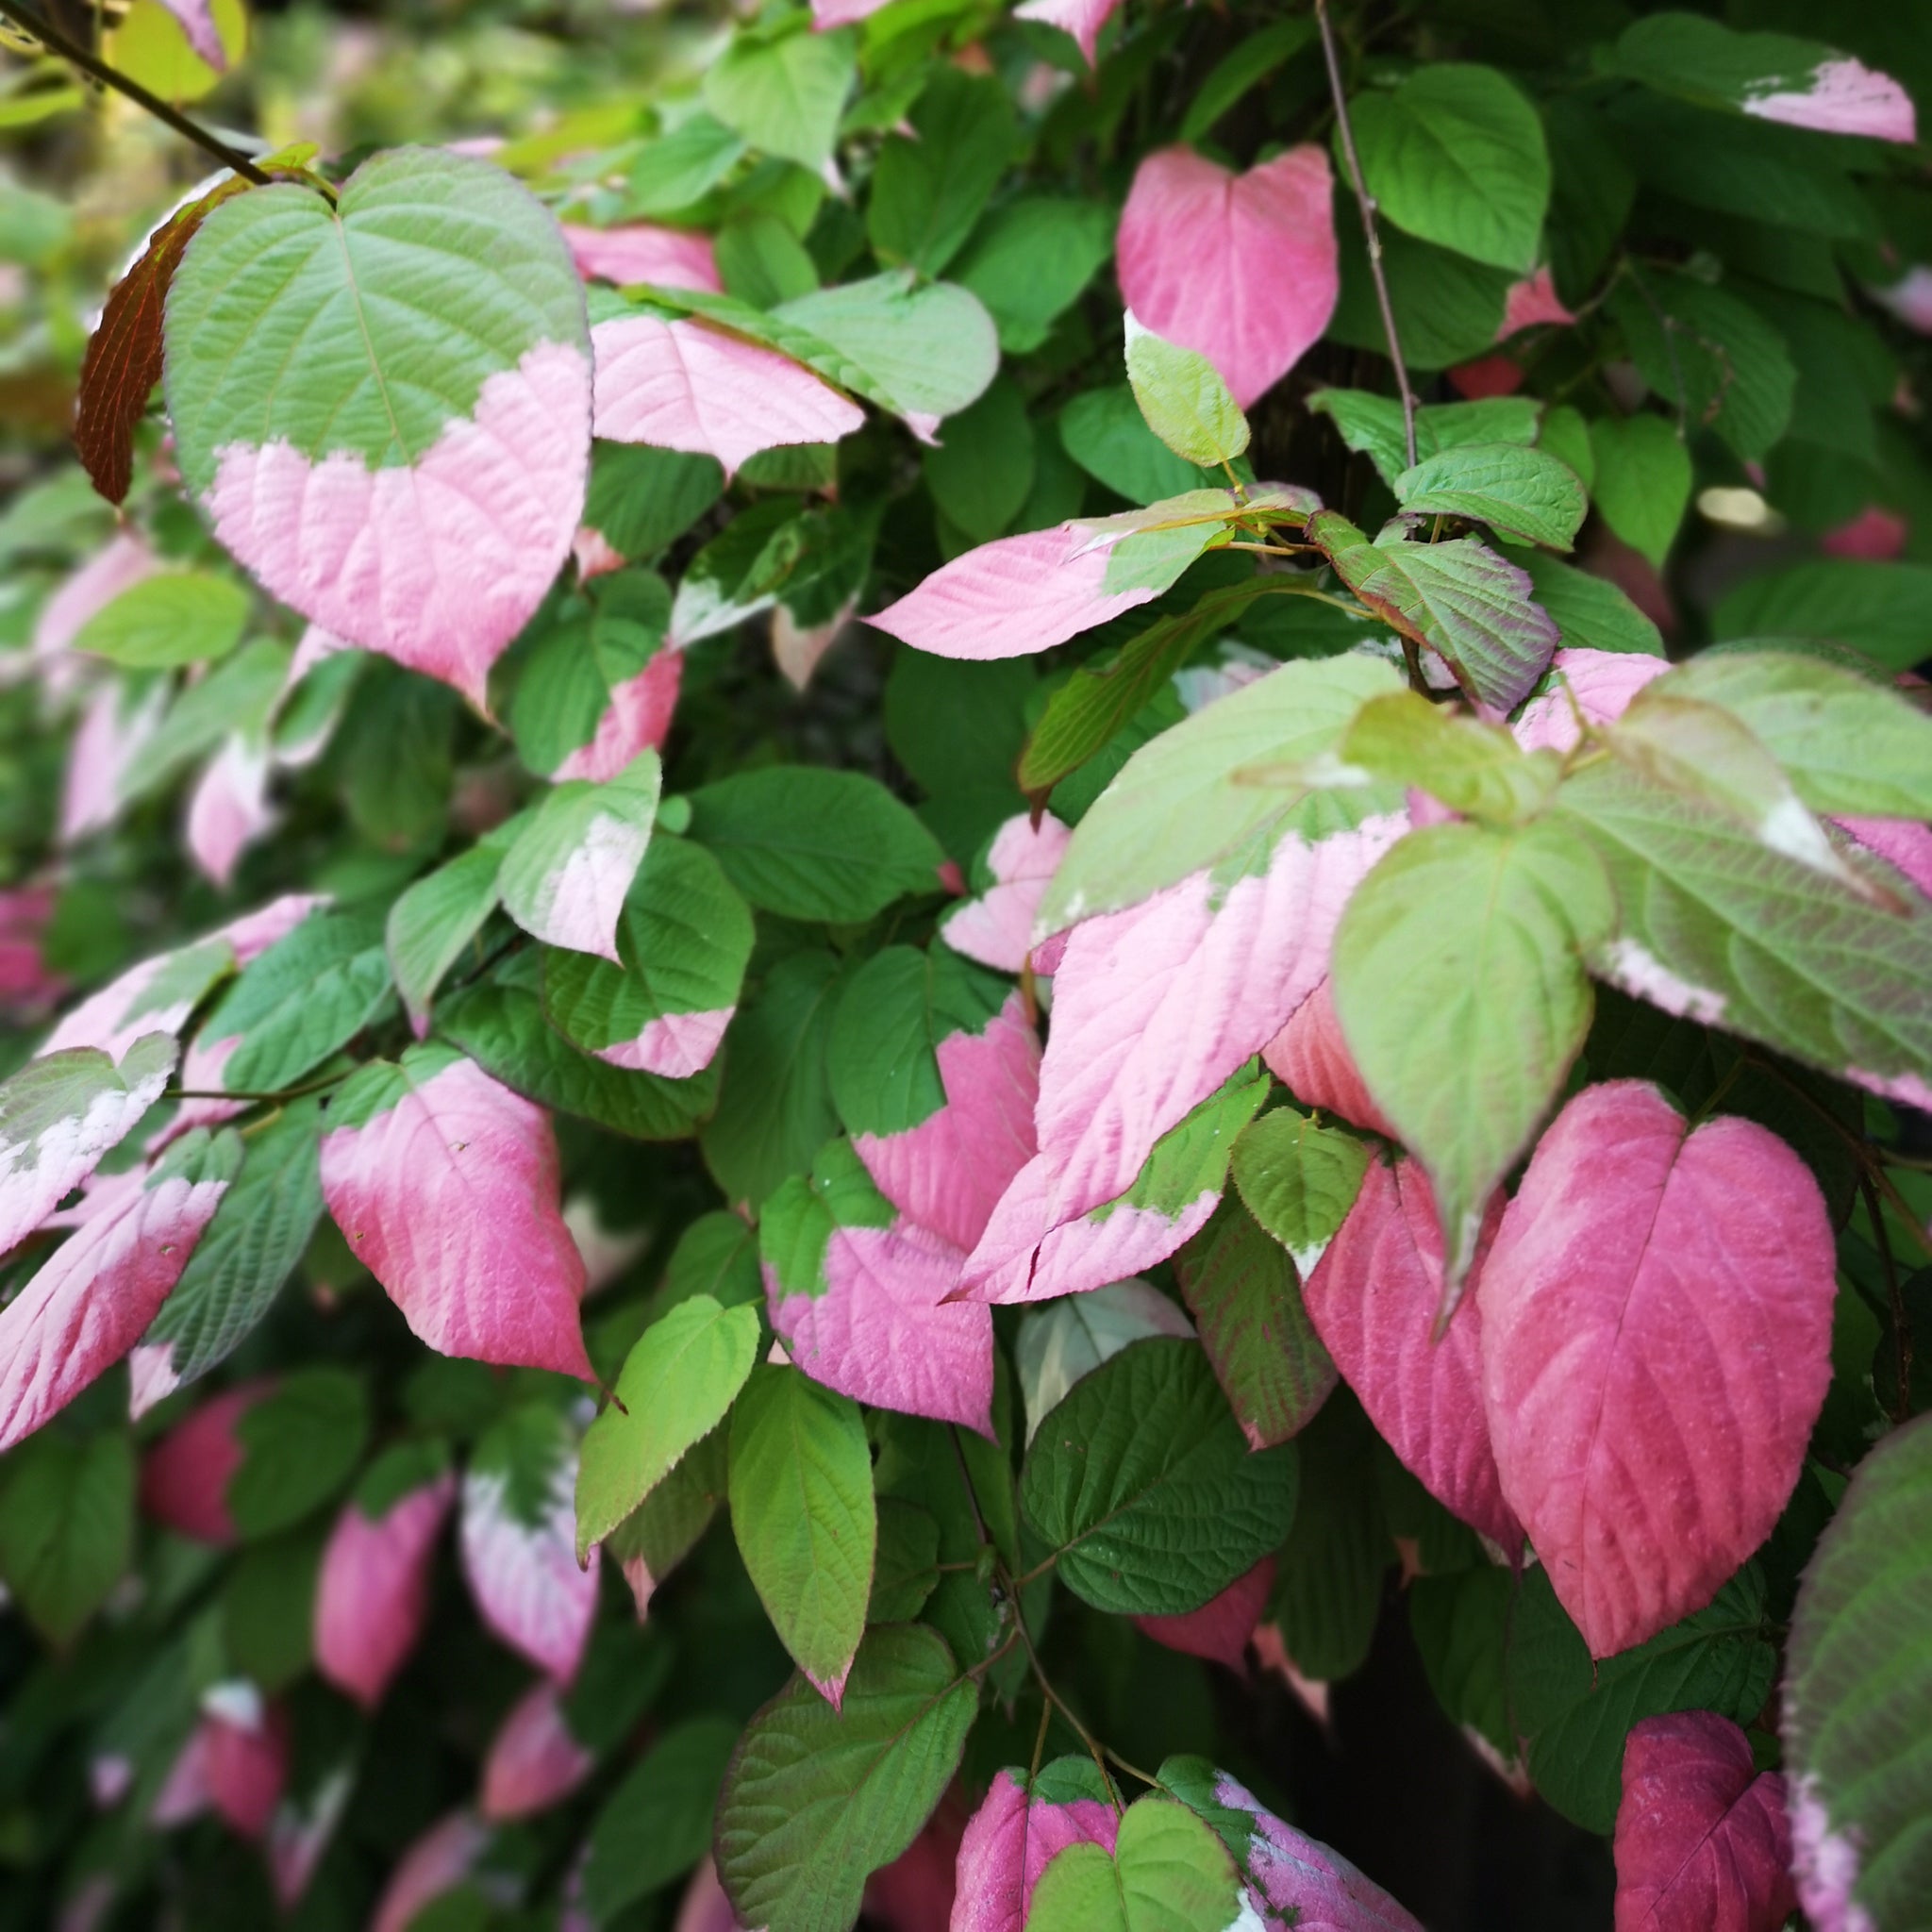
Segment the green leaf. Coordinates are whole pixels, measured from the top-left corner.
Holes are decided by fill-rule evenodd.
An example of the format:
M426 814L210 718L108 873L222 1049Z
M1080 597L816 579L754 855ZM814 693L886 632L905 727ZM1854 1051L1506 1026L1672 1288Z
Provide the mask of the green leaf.
M316 1587L328 1529L319 1521L251 1545L239 1554L222 1596L223 1635L230 1667L268 1695L280 1695L310 1668Z
M1563 462L1574 473L1588 491L1593 491L1596 471L1590 437L1590 425L1577 408L1566 403L1547 408L1536 435L1536 445Z
M1120 1613L1170 1615L1198 1608L1280 1543L1294 1514L1297 1484L1294 1450L1288 1444L1251 1454L1202 1348L1191 1340L1156 1338L1132 1344L1078 1382L1040 1425L1024 1461L1020 1494L1025 1515L1058 1557L1058 1574L1070 1589L1097 1608Z
M130 804L165 786L198 757L216 748L231 734L263 731L284 689L293 653L289 646L263 639L245 644L198 681L177 693L158 729L131 754L120 785L121 801Z
M634 561L653 557L686 533L723 493L723 468L710 457L631 444L599 441L593 444L592 468L584 513L584 524L600 533L622 556Z
M1385 1574L1396 1557L1377 1477L1377 1438L1351 1391L1343 1391L1328 1401L1297 1440L1303 1473L1302 1495L1285 1544L1267 1612L1297 1671L1314 1681L1334 1681L1352 1675L1368 1658L1379 1617Z
M1312 18L1297 17L1275 21L1246 37L1217 63L1198 89L1180 125L1177 138L1185 143L1198 143L1241 99L1315 40L1317 28Z
M1174 454L1150 428L1129 384L1120 383L1084 391L1066 404L1058 420L1062 447L1076 465L1108 490L1135 504L1151 504L1225 480L1219 470L1206 469Z
M722 1422L753 1369L759 1337L759 1311L749 1305L724 1308L706 1294L682 1301L644 1332L626 1358L611 1401L593 1422L583 1440L576 1488L578 1561L636 1508L691 1448Z
M1251 434L1247 420L1211 362L1197 352L1167 341L1138 323L1129 311L1126 322L1126 367L1130 387L1147 425L1169 449L1185 460L1204 467L1217 466L1245 452Z
M1445 1575L1425 1575L1413 1579L1407 1590L1410 1630L1438 1704L1453 1723L1474 1729L1508 1761L1519 1748L1510 1719L1505 1672L1507 1635L1514 1588L1508 1570L1483 1562Z
M1925 656L1927 635L1932 633L1932 567L1909 563L1871 562L1845 558L1818 558L1749 578L1719 600L1712 616L1713 632L1721 639L1778 638L1827 640L1864 653L1890 671L1909 670Z
M1796 374L1781 335L1757 310L1731 291L1683 275L1646 274L1634 268L1610 294L1607 307L1625 337L1639 373L1668 408L1693 427L1710 426L1745 460L1762 458L1783 437L1790 420Z
M853 1666L841 1710L836 1713L805 1680L796 1678L751 1720L727 1772L718 1808L716 1849L720 1875L740 1921L776 1932L847 1932L858 1915L865 1878L904 1853L955 1775L977 1707L977 1686L959 1674L944 1641L924 1625L896 1624L870 1632Z
M378 1018L392 995L379 914L358 911L313 913L247 966L212 1012L203 1030L209 1042L239 1037L241 1041L222 1068L222 1084L232 1091L275 1091L295 1084Z
M1535 601L1557 625L1563 647L1664 656L1659 629L1619 588L1607 580L1562 563L1544 552L1525 553L1520 560L1530 577Z
M813 33L802 22L771 39L740 32L705 72L704 102L720 122L758 148L817 173L831 156L841 113L857 74L854 36L846 31Z
M1673 1010L1756 1040L1841 1077L1854 1069L1863 1084L1927 1078L1932 1060L1932 912L1882 909L1811 867L1767 847L1747 826L1607 761L1566 779L1557 808L1598 852L1620 908L1615 935L1605 935L1591 953L1591 970Z
M707 1163L728 1200L756 1207L763 1203L787 1176L808 1170L815 1153L839 1128L827 1077L827 1051L834 1018L844 983L834 957L821 950L791 954L774 968L758 996L741 1008L725 1035L723 1056L727 1074L720 1105L700 1140Z
M1508 270L1487 266L1459 254L1416 240L1385 222L1379 230L1384 275L1408 369L1439 370L1491 354L1504 323L1507 292L1515 277ZM1338 302L1326 334L1330 340L1378 357L1387 357L1387 333L1353 197L1338 194L1336 209L1341 275Z
M1646 412L1622 418L1599 418L1590 425L1590 444L1596 470L1593 501L1612 531L1661 570L1690 502L1693 473L1690 454L1675 428L1661 416Z
M1830 46L1777 33L1739 33L1720 22L1681 11L1666 11L1632 22L1600 61L1602 68L1705 107L1750 114L1764 98L1782 93L1808 94L1820 84L1819 69L1838 57Z
M690 1450L653 1491L605 1540L603 1549L619 1566L633 1591L642 1617L654 1591L698 1542L725 1499L728 1476L727 1430L723 1425Z
M433 995L446 974L462 956L498 904L498 881L503 857L502 845L485 841L415 881L395 899L387 916L384 943L389 968L412 1024L419 1032L426 1028Z
M1528 1142L1557 1096L1588 1030L1592 1003L1582 958L1609 938L1615 910L1604 872L1584 838L1561 824L1541 819L1509 830L1460 824L1429 826L1397 842L1352 895L1336 934L1333 995L1344 1036L1373 1096L1428 1173L1444 1234L1446 1321L1474 1254L1476 1234L1489 1196Z
M656 1305L664 1310L695 1294L707 1294L725 1307L762 1300L763 1291L758 1268L758 1233L735 1214L720 1209L700 1216L683 1230L668 1262Z
M242 1452L242 1463L225 1487L225 1501L238 1530L247 1540L269 1536L298 1522L341 1491L360 1457L370 1424L368 1396L362 1381L348 1370L311 1367L291 1373L237 1421L234 1431Z
M1783 1737L1799 1818L1809 1816L1817 1836L1831 1835L1811 1857L1840 1863L1852 1911L1863 1908L1874 1925L1907 1926L1922 1915L1932 1875L1924 1824L1932 1807L1932 1779L1924 1746L1932 1720L1932 1646L1923 1610L1932 1576L1932 1418L1923 1417L1883 1440L1859 1466L1805 1574L1792 1622L1785 1676ZM1808 1849L1800 1836L1801 1870Z
M1236 1141L1230 1168L1241 1198L1256 1221L1285 1249L1302 1278L1309 1274L1353 1206L1371 1160L1369 1144L1343 1127L1324 1127L1292 1108L1276 1108L1252 1124Z
M1183 1804L1149 1795L1136 1801L1124 1813L1112 1857L1099 1845L1080 1840L1052 1857L1035 1887L1026 1923L1029 1932L1229 1932L1253 1913L1232 1856L1211 1827Z
M43 1430L26 1439L0 1465L0 1576L35 1627L51 1642L65 1645L107 1599L129 1566L133 1551L136 1462L127 1435L117 1430L79 1439L58 1430Z
M714 238L714 255L726 292L755 307L767 308L817 289L822 283L812 258L791 229L776 213L752 210L732 217Z
M575 1045L593 1053L622 1048L639 1040L655 1024L684 1015L710 1016L736 1008L755 937L751 914L710 854L702 847L669 834L654 840L625 899L617 930L618 965L584 952L545 949L542 1005L546 1019Z
M1754 1562L1726 1583L1709 1606L1635 1648L1592 1664L1586 1642L1557 1601L1544 1570L1527 1570L1515 1598L1505 1674L1516 1728L1528 1741L1528 1766L1539 1791L1558 1812L1589 1830L1609 1833L1618 1808L1624 1741L1630 1727L1644 1718L1677 1710L1707 1709L1746 1724L1759 1713L1774 1679L1777 1657L1766 1621L1764 1578Z
M1264 1449L1297 1435L1324 1403L1335 1385L1336 1370L1307 1317L1291 1258L1240 1202L1224 1200L1209 1222L1174 1257L1175 1275L1224 1393L1252 1448Z
M502 963L490 977L448 999L440 1010L437 1029L507 1086L547 1108L579 1116L638 1140L661 1141L689 1138L718 1102L719 1075L716 1065L687 1080L621 1070L576 1050L543 1020L540 991L542 962L536 948L528 948Z
M903 1499L881 1497L878 1506L878 1541L876 1560L867 1615L868 1625L908 1622L916 1618L938 1583L939 1524L931 1513Z
M955 280L979 299L996 325L1000 348L1012 355L1025 354L1043 344L1055 321L1074 302L1113 250L1114 221L1110 209L1087 200L1024 195L995 209L980 223L965 251L955 262Z
M801 766L772 766L737 774L691 792L691 838L709 849L738 890L756 907L794 920L857 924L871 918L906 893L935 892L943 852L920 821L874 779L860 774Z
M927 485L940 510L969 538L981 543L1003 534L1023 508L1034 484L1036 441L1019 386L1004 375L996 378L977 402L948 423L942 441L924 450L922 460Z
M1472 444L1503 443L1527 447L1537 439L1540 406L1528 397L1509 396L1450 404L1424 405L1415 412L1418 458L1425 460ZM1329 417L1348 448L1369 455L1383 481L1392 488L1408 467L1401 406L1396 399L1362 391L1324 388L1308 398L1309 410Z
M863 1632L875 1557L876 1519L871 1459L863 1420L857 1403L814 1382L795 1368L765 1367L754 1374L733 1409L730 1435L729 1497L734 1533L747 1570L782 1642L815 1686L836 1700Z
M1932 818L1932 720L1893 689L1821 658L1772 651L1738 649L1701 653L1657 683L1654 693L1719 705L1739 717L1783 768L1804 804L1820 812L1921 819Z
M1531 581L1524 572L1472 538L1435 543L1406 541L1402 524L1388 525L1373 542L1337 512L1324 509L1309 519L1307 534L1324 552L1345 584L1362 602L1406 636L1439 652L1471 698L1508 711L1525 696L1547 663L1557 642L1557 627L1530 597Z
M167 669L224 658L239 644L251 605L247 591L231 579L198 571L155 575L130 587L94 614L74 639L74 648L98 655L127 670Z
M1360 93L1350 106L1368 190L1384 219L1416 237L1496 267L1526 275L1536 264L1551 186L1551 169L1542 131L1535 111L1511 83L1491 67L1439 62L1417 69L1391 92ZM1350 177L1338 137L1338 152L1345 181Z
M314 461L335 451L353 452L372 467L416 463L439 441L452 419L471 419L484 384L544 341L590 353L582 288L552 216L514 178L477 159L416 146L376 154L343 186L339 204L293 183L258 188L213 209L192 241L168 293L166 327L166 395L182 473L198 497L212 490L221 451L232 445L259 449L282 440ZM308 341L331 342L332 356L307 361L302 381L284 380L291 347Z
M497 887L504 909L526 931L547 939L561 916L575 929L587 924L586 909L571 898L589 899L591 883L571 861L589 851L600 867L615 862L608 848L636 844L641 865L655 823L661 784L661 766L656 751L646 749L606 784L573 779L553 787L505 851Z
M1266 579L1258 578L1207 594L1191 610L1152 624L1103 663L1083 665L1053 691L1027 741L1018 766L1018 783L1028 793L1041 796L1100 752L1201 646L1221 634L1272 587Z
M941 66L927 82L909 115L910 132L891 135L881 148L872 181L867 218L869 238L881 263L908 263L930 276L941 274L961 246L1005 172L1018 136L1009 90L994 75L972 75L954 66Z
M708 113L694 111L661 137L645 144L632 163L624 199L625 215L647 218L680 212L698 201L729 174L746 152L746 142L723 121Z
M1506 442L1471 443L1426 458L1396 478L1394 488L1400 506L1412 512L1463 516L1483 522L1504 537L1568 551L1589 508L1584 489L1573 470L1544 451Z
M830 1079L833 1097L845 1128L852 1134L891 1135L907 1132L938 1111L946 1099L937 1058L938 1044L954 1033L981 1034L1009 993L1009 982L938 944L924 950L894 945L875 954L858 969L841 1001L830 1040Z
M1272 841L1306 822L1311 828L1342 815L1395 808L1397 794L1368 788L1325 796L1297 772L1330 753L1363 701L1400 686L1400 674L1380 658L1354 655L1291 662L1188 718L1136 752L1079 824L1040 909L1039 931L1131 905L1255 841Z
M629 1906L682 1877L708 1851L713 1811L738 1736L731 1719L707 1714L668 1728L650 1747L608 1799L591 1828L581 1873L582 1905L595 1925L608 1924Z
M1343 737L1337 756L1378 778L1425 791L1454 811L1485 823L1516 824L1534 816L1550 802L1561 774L1561 758L1548 750L1525 754L1507 729L1438 706L1407 689L1374 698L1364 705Z
M228 1187L171 1293L142 1339L145 1345L173 1344L168 1366L177 1384L191 1383L227 1357L260 1321L308 1247L323 1212L317 1152L321 1124L319 1103L311 1098L288 1105L248 1136L239 1175Z

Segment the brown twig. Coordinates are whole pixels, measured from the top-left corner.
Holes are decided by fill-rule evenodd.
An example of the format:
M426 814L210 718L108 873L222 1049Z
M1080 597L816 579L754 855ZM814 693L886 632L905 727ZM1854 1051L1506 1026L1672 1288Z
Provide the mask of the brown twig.
M130 78L115 71L33 11L21 6L18 0L0 0L0 12L54 53L106 86L119 92L180 136L198 146L226 167L256 185L270 185L273 178L249 159Z
M1332 95L1346 162L1353 180L1363 226L1369 264L1402 405L1407 465L1412 469L1418 461L1415 400L1401 350L1398 329L1386 279L1376 221L1377 204L1366 186L1346 106L1346 94L1336 41L1325 0L1315 0L1315 13L1323 42Z

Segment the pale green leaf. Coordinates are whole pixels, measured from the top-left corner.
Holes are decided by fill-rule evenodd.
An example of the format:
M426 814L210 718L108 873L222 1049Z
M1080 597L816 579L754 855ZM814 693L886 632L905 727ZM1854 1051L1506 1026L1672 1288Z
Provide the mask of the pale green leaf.
M1100 1845L1080 1840L1052 1857L1036 1885L1026 1922L1029 1932L1233 1932L1251 1912L1234 1858L1211 1827L1182 1804L1149 1794L1127 1807L1111 1857Z
M248 592L234 580L200 571L155 575L132 586L93 615L74 639L74 648L98 655L128 671L170 668L224 658L240 642L249 611Z
M1174 454L1196 465L1210 467L1230 461L1247 449L1251 433L1247 421L1214 365L1200 353L1164 340L1127 313L1125 360L1130 387L1149 427Z
M1610 530L1661 570L1688 508L1693 480L1690 453L1674 426L1662 416L1646 412L1621 418L1599 418L1590 425L1590 444L1596 474L1592 499Z
M831 155L840 117L857 73L854 36L848 31L812 33L803 22L769 39L749 32L737 35L705 72L704 100L717 120L764 152L818 171Z
M1251 1124L1236 1142L1230 1167L1241 1198L1257 1222L1287 1251L1303 1278L1312 1270L1354 1204L1371 1159L1368 1143L1343 1127L1324 1127L1291 1108L1274 1109Z

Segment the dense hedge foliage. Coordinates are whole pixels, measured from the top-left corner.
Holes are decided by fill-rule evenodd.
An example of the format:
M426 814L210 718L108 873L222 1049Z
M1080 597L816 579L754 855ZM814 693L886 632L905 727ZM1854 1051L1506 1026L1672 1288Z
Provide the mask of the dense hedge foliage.
M1932 726L1914 668L1932 656L1932 198L1913 106L1932 99L1923 8L1742 0L1687 13L1589 0L1193 7L1168 0L773 0L754 16L445 8L376 20L188 0L44 12L7 0L0 206L0 998L11 1022L0 1103L0 1925L671 1927L686 1932L1402 1932L1425 1923L1905 1932L1932 1924ZM1296 1824L1293 1698L1349 1742L1351 1680L1399 1651L1414 1736L1450 1724L1511 1796L1611 1841L1520 1919L1341 1826L1369 1874Z

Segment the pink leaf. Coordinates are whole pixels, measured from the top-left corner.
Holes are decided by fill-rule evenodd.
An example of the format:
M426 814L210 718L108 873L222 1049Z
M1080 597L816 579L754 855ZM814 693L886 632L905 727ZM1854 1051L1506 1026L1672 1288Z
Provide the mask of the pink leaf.
M1665 659L1638 653L1607 652L1576 647L1559 647L1551 659L1550 691L1526 702L1511 729L1524 750L1550 749L1567 755L1582 741L1575 711L1595 725L1614 723L1642 688L1671 668Z
M641 283L723 293L710 236L642 223L603 229L565 223L561 230L580 275L620 285Z
M1027 0L1014 8L1015 17L1057 27L1074 38L1091 67L1093 63L1096 42L1102 27L1121 5L1121 0Z
M1050 813L1042 814L1038 828L1024 813L1006 821L995 836L985 859L994 883L980 896L944 915L940 935L954 951L997 970L1017 974L1024 968L1031 949L1031 928L1050 879L1063 857L1071 835L1068 827Z
M63 1197L93 1173L100 1160L127 1135L165 1090L176 1058L165 1035L150 1035L139 1048L124 1055L118 1067L100 1049L66 1049L57 1056L44 1053L0 1088L0 1255L4 1255L48 1219Z
M1932 829L1918 822L1894 819L1847 816L1833 821L1861 845L1888 862L1923 893L1932 898Z
M150 1807L149 1822L158 1829L167 1829L203 1814L211 1805L207 1774L208 1733L206 1725L197 1722L173 1761Z
M1264 1050L1265 1062L1305 1106L1326 1110L1354 1124L1391 1139L1398 1138L1370 1094L1346 1046L1335 1010L1330 984L1324 977Z
M1124 211L1117 239L1118 276L1124 305L1149 330L1208 357L1245 409L1295 365L1326 327L1340 290L1329 163L1323 147L1306 142L1238 176L1182 145L1164 148L1141 160Z
M1047 1864L1060 1851L1075 1843L1094 1843L1113 1854L1119 1819L1110 1806L1089 1797L1059 1805L1029 1793L1019 1774L1006 1769L996 1774L985 1799L965 1829L958 1855L955 1898L949 1932L1022 1932L1035 1887Z
M1108 592L1105 588L1109 546L1090 547L1092 534L1071 522L1045 529L1000 539L970 550L939 568L912 591L866 622L911 646L942 657L979 661L1037 654L1152 600L1159 592L1151 587Z
M1215 887L1205 871L1181 881L1141 905L1075 926L1055 975L1054 1024L1042 1063L1037 1122L1041 1150L1055 1177L1051 1198L1059 1220L1080 1214L1126 1191L1158 1138L1276 1035L1326 974L1334 931L1347 896L1407 824L1404 814L1386 814L1310 844L1292 832L1277 843L1264 871Z
M343 1506L323 1557L314 1604L314 1651L321 1675L370 1709L376 1705L420 1639L428 1612L428 1586L436 1542L456 1494L456 1475L448 1471L395 1500L380 1517L371 1518L355 1499Z
M578 1311L585 1278L582 1261L560 1213L558 1156L548 1116L469 1061L429 1048L413 1074L408 1058L395 1072L391 1103L359 1124L333 1128L322 1138L320 1162L324 1200L348 1242L401 1308L413 1333L440 1353L505 1365L538 1367L594 1379L582 1341Z
M853 1143L877 1189L904 1214L964 1253L975 1246L1007 1187L1035 1153L1033 1112L1039 1091L1041 1046L1016 992L978 1035L962 1029L941 1040L935 1051L946 1105L908 1132L888 1136L857 1134Z
M124 803L122 790L125 774L158 727L167 708L168 691L162 683L132 700L127 685L115 678L98 687L90 696L69 749L60 806L59 841L67 847L115 824Z
M786 444L834 442L862 426L863 411L807 368L782 354L694 320L635 315L601 322L591 329L596 366L594 428L599 437L714 457L728 479L752 455Z
M1055 1183L1047 1158L1040 1155L1023 1168L1004 1195L967 1264L961 1294L991 1303L1035 1302L1105 1287L1124 1280L1168 1258L1207 1224L1221 1197L1220 1186L1210 1187L1169 1212L1158 1207L1109 1202L1103 1212L1062 1217L1056 1207Z
M938 1932L948 1924L957 1894L957 1861L967 1817L949 1791L903 1854L867 1878L863 1895L864 1923L881 1932Z
M217 1686L207 1697L202 1725L206 1737L203 1769L211 1806L238 1835L254 1840L264 1837L279 1803L287 1776L289 1746L285 1715L275 1707L266 1707L252 1683Z
M224 938L234 950L237 966L246 966L271 946L289 934L313 911L330 903L327 893L288 893L228 923L210 937Z
M1555 289L1551 269L1546 266L1513 283L1507 291L1503 321L1496 339L1500 341L1521 331L1536 325L1573 325L1577 318L1565 307Z
M458 1886L471 1874L491 1840L489 1830L469 1810L459 1809L446 1814L413 1841L393 1869L370 1923L369 1932L406 1932L426 1904Z
M1792 1489L1828 1380L1836 1255L1826 1208L1809 1170L1785 1143L1754 1122L1721 1116L1692 1131L1655 1086L1622 1080L1588 1089L1570 1102L1542 1138L1490 1256L1479 1289L1485 1398L1505 1497L1524 1525L1560 1599L1598 1657L1626 1649L1702 1607L1772 1530Z
M152 1158L196 1127L219 1125L246 1110L249 1102L238 1100L205 1098L177 1102L172 1119L149 1139L145 1149ZM224 1068L242 1041L241 1034L211 1041L203 1034L192 1041L182 1059L177 1083L184 1090L204 1093L219 1091L224 1086Z
M1734 1723L1710 1711L1692 1710L1644 1719L1630 1729L1624 1751L1622 1796L1615 1827L1616 1932L1777 1932L1799 1903L1790 1872L1791 1848L1782 1776L1757 1771L1749 1740Z
M1338 1853L1297 1831L1269 1812L1237 1781L1223 1774L1214 1787L1215 1801L1229 1809L1250 1813L1254 1821L1244 1864L1268 1907L1267 1932L1280 1932L1291 1925L1295 1932L1424 1932L1418 1921Z
M1405 1158L1394 1169L1380 1160L1372 1164L1349 1214L1304 1285L1304 1302L1316 1331L1378 1430L1401 1460L1446 1507L1510 1553L1520 1550L1523 1531L1503 1495L1483 1407L1479 1295L1464 1294L1441 1343L1430 1339L1442 1291L1442 1240L1428 1184L1420 1167ZM1502 1210L1499 1197L1486 1218L1471 1278L1478 1279Z
M268 833L276 820L266 800L270 760L265 747L232 734L204 771L191 798L186 828L189 850L198 867L220 890L226 891L242 852Z
M1900 280L1886 287L1872 290L1873 296L1907 325L1922 335L1932 334L1932 267L1914 263Z
M218 74L225 73L230 63L213 16L212 0L162 0L162 4L179 24L193 52Z
M641 672L611 688L610 701L600 717L591 741L570 753L550 775L558 782L582 778L600 784L613 779L645 749L660 749L666 739L679 695L683 653L667 647L655 654Z
M11 1447L65 1406L133 1348L178 1278L227 1187L227 1177L192 1180L178 1173L156 1178L87 1224L61 1245L0 1313L0 1451Z
M569 1796L589 1775L596 1761L570 1731L557 1687L547 1678L539 1680L510 1710L491 1741L484 1762L479 1807L485 1819L500 1823L539 1813Z
M278 598L336 635L452 685L485 711L489 670L541 602L569 553L583 508L591 373L578 348L542 341L526 351L518 366L485 378L472 417L451 419L431 449L415 465L369 469L359 455L341 450L315 462L283 440L259 447L236 442L222 450L208 505L218 537Z
M1167 1616L1137 1615L1131 1620L1142 1633L1172 1650L1221 1663L1237 1672L1245 1671L1247 1647L1258 1623L1274 1580L1276 1560L1269 1556L1195 1611Z
M1908 523L1899 514L1876 505L1869 505L1856 516L1828 530L1820 540L1820 548L1828 555L1873 561L1891 561L1902 556L1911 532Z
M149 1516L183 1536L218 1546L233 1542L237 1532L227 1507L225 1491L244 1458L236 1427L243 1414L274 1391L272 1381L258 1380L230 1389L203 1404L167 1434L146 1455L141 1476L141 1504Z
M1911 98L1898 81L1850 58L1840 58L1822 62L1812 71L1807 87L1755 93L1748 88L1742 105L1745 114L1826 133L1857 136L1908 145L1916 142L1916 115Z
M674 1932L742 1932L717 1874L715 1863L708 1853L695 1870L681 1900Z
M308 1792L282 1804L270 1824L267 1851L269 1867L277 1901L286 1914L300 1901L332 1839L351 1792L350 1772L345 1766L324 1775Z
M574 1451L551 1469L547 1497L536 1524L526 1523L511 1508L507 1476L499 1471L471 1469L464 1477L459 1543L465 1574L483 1623L504 1641L560 1683L569 1683L580 1664L597 1607L597 1565L579 1570L575 1552L576 1456Z

